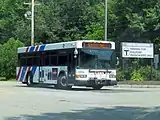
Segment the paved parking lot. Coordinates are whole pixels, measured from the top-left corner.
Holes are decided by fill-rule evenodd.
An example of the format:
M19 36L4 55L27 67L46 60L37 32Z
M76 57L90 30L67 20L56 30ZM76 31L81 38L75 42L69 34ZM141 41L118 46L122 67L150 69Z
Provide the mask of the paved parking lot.
M76 88L68 91L64 90L57 90L51 87L31 87L29 88L24 85L13 82L0 82L0 120L99 120L156 120L160 120L160 88L130 88L126 87L120 88L106 87L101 90L94 90L83 88L84 89Z

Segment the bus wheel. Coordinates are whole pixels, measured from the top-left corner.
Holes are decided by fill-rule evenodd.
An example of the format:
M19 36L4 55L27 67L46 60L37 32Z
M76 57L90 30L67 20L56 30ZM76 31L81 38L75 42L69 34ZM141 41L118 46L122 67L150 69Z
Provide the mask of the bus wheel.
M103 86L104 85L95 85L91 87L95 90L100 90Z
M32 86L33 84L33 77L31 73L30 72L27 76L27 86Z
M67 83L68 83L68 80L66 75L64 74L60 74L58 80L58 85L55 87L62 89L69 89L70 88Z

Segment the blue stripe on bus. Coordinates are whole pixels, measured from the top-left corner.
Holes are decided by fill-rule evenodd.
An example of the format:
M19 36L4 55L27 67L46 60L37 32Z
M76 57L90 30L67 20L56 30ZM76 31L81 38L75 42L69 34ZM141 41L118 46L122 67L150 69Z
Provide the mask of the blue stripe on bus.
M23 81L27 68L28 67L23 67L20 79L20 81Z
M35 71L36 73L37 66L33 66L32 69L32 74L34 77Z
M31 49L30 47L29 52L33 52L35 48L35 46L31 46Z
M39 51L43 51L45 49L45 45L41 45Z

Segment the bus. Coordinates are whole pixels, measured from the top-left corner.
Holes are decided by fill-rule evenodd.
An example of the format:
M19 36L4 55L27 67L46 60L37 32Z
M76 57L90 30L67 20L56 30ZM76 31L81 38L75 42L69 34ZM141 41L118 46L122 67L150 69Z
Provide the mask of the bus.
M100 89L104 86L112 86L117 85L116 76L116 61L115 44L114 42L94 40L79 40L75 41L45 44L33 46L22 47L18 48L18 65L16 69L16 79L17 81L27 85L27 86L31 86L35 84L42 84L53 85L59 89L70 89L74 86L82 86L91 87L94 89Z

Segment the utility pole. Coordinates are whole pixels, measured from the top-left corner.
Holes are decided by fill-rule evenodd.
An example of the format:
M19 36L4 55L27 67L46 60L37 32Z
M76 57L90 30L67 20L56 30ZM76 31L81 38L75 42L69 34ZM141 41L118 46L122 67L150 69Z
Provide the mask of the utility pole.
M32 10L31 14L32 12L31 19L31 44L33 47L34 43L34 10L35 2L36 1L32 0L32 3L31 12Z
M107 41L107 17L108 19L107 8L108 10L107 0L105 0L105 41Z
M34 44L34 9L35 5L41 5L39 4L35 4L35 0L31 0L33 1L30 3L23 3L26 5L31 5L31 46L35 45Z

